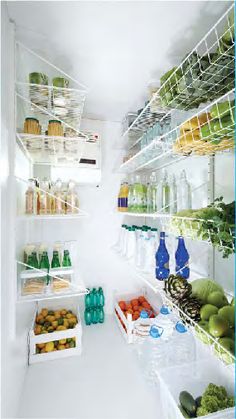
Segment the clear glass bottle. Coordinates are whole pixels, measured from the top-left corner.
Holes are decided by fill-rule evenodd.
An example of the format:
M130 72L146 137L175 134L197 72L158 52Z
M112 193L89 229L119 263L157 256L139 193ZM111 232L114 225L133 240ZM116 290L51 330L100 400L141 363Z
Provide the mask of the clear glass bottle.
M152 172L150 179L147 185L147 213L155 213L157 210L156 193L157 195L157 185L156 176L155 172Z
M62 182L59 178L56 182L55 187L55 214L63 214L64 212L64 201L63 203L64 198L62 188Z
M192 205L191 202L191 190L189 182L187 180L186 174L185 170L182 170L179 181L177 191L177 208L178 212L185 209L191 209Z
M174 173L171 177L170 182L170 214L175 214L177 211L177 192L176 179Z
M75 190L75 182L71 180L70 180L68 184L68 188L66 196L66 213L68 214L77 213L78 211L78 199L77 194Z
M25 194L25 213L31 215L36 214L36 196L35 183L33 179L29 179L28 184L28 188Z
M41 183L40 188L40 207L39 212L40 210L40 215L46 215L47 213L47 195L46 191L47 187L47 184L45 180L44 179Z
M163 176L161 186L162 204L162 212L167 213L171 212L170 211L170 187L168 181L168 175L166 170L165 169Z

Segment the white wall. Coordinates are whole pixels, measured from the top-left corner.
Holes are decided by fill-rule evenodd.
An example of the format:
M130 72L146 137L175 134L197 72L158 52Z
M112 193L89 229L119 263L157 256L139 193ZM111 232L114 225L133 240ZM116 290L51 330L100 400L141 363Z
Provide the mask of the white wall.
M2 386L1 390L2 406L2 418L9 418L17 417L18 404L27 366L27 330L32 311L32 305L17 306L15 299L16 283L15 260L15 197L13 173L14 169L14 146L15 142L14 127L14 27L9 22L6 5L3 1L1 11L2 33L2 116L1 143L1 343L2 365Z

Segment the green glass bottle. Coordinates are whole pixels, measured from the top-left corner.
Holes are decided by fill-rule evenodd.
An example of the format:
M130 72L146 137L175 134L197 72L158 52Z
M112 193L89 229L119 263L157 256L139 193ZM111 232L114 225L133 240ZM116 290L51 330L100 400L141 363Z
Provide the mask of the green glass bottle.
M98 304L97 292L96 288L93 288L91 294L91 307L95 307L96 308Z
M38 264L37 254L36 252L32 252L33 267L37 269L39 268L39 262Z
M53 251L53 257L51 263L51 268L56 268L60 267L60 264L59 255L58 251Z
M64 250L64 253L62 265L64 267L70 267L72 266L70 258L69 252L68 250Z
M29 269L33 269L34 267L34 261L32 253L30 256L29 254L27 261L27 265L30 265L26 267L27 271Z
M40 264L39 268L43 270L47 270L47 272L49 272L49 268L50 268L49 262L48 255L46 251L45 250L42 254L41 261L40 259ZM46 275L45 278L47 285L49 284L50 279L49 275Z

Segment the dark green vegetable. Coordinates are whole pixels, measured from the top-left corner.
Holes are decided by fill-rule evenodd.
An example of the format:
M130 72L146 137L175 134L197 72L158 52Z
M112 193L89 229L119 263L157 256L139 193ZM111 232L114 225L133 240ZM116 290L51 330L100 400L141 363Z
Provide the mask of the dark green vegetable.
M201 401L200 407L197 408L197 417L203 416L221 410L231 407L235 406L235 401L233 396L229 397L227 393L225 388L222 386L218 386L212 383L210 383L206 389L202 396Z
M195 401L197 407L200 407L201 406L201 402L202 396L200 396L196 398Z
M188 419L191 417L189 415L184 408L180 405L178 406L184 418L188 418Z
M191 416L195 415L196 409L197 407L194 399L190 393L186 391L182 391L179 395L179 400L181 405L186 412Z

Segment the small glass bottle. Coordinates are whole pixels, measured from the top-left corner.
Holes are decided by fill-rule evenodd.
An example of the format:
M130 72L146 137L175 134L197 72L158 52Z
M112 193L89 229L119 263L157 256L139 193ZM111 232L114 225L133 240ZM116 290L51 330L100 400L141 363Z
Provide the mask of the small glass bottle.
M189 182L187 180L186 174L185 170L182 170L180 177L180 180L178 184L177 193L177 206L178 212L185 209L191 209L192 205L191 204L191 190Z
M170 214L175 214L177 211L177 192L176 179L174 173L171 177L170 184Z
M163 176L161 186L162 204L162 212L167 213L171 212L170 211L170 187L168 181L168 175L166 170L165 169Z
M33 179L29 179L28 184L28 188L25 194L25 213L31 215L36 214L36 196L35 183Z

